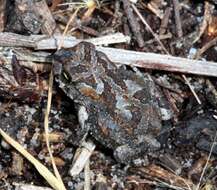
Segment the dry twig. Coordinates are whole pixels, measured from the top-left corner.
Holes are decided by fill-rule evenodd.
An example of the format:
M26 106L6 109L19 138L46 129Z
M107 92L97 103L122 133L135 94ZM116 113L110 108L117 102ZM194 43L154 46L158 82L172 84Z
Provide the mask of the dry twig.
M198 60L204 52L205 53L209 48L210 48L215 45L216 45L217 39L217 37L215 37L215 38L208 42L204 45L203 46L202 48L198 49L198 50L195 56Z
M95 148L95 144L91 141L86 141L88 142L83 142L81 146L81 148L77 149L77 154L74 159L74 163L72 167L69 172L71 176L75 176L79 174L84 168L91 155Z
M133 33L134 34L137 41L139 47L144 47L144 40L142 35L141 32L140 26L137 20L134 15L133 11L131 7L131 3L127 0L122 0L125 12Z
M161 4L158 2L152 1L147 4L147 8L152 12L158 17L161 19L163 18L163 11L159 9L158 4Z
M0 0L0 32L2 32L4 30L6 18L6 6L7 0Z
M153 181L155 181L162 185L166 185L171 188L176 189L181 189L192 190L194 187L194 185L192 181L181 177L166 170L156 165L153 164L146 167L133 169L133 168L129 170L132 170L132 172L139 173L141 177L142 176L146 178L150 179Z
M217 135L217 131L216 131L214 139L211 147L210 150L206 163L203 169L202 173L200 177L199 182L197 185L196 190L199 190L201 185L202 180L204 176L206 170L208 166L208 164L210 160L213 150L213 149L216 145ZM217 117L213 117L216 119L217 119Z
M165 11L164 15L162 19L161 24L159 31L160 36L161 35L166 33L167 27L169 22L169 18L171 13L171 9L169 6Z
M151 32L151 33L156 40L162 48L164 51L165 52L169 55L169 53L163 44L160 40L158 36L152 29L141 14L137 8L133 3L132 5L131 5L133 9L138 16L141 20L144 25L145 25L149 32Z
M15 185L15 190L53 190L50 188L37 186L33 185L25 184L13 183L14 187Z
M38 13L42 18L43 22L42 28L42 32L45 34L51 35L54 34L58 34L60 33L59 29L58 29L55 21L50 11L50 9L49 9L45 0L39 0L41 1L36 1L34 2L34 6L33 8L37 14Z
M51 71L49 79L49 83L48 96L47 106L45 114L44 124L45 132L46 135L45 136L46 143L51 160L55 175L57 179L61 185L61 186L65 188L61 177L55 163L52 152L50 146L49 137L48 133L49 135L49 128L48 130L49 122L49 115L51 107L52 94L53 82L53 75L52 71Z
M96 49L106 54L111 61L116 62L122 64L130 65L138 67L151 69L160 70L190 74L210 76L217 77L217 65L215 62L200 60L194 60L167 55L152 53L139 52L127 50L113 48L103 47L96 47ZM42 35L25 36L9 33L0 33L0 46L7 46L6 43L7 41L11 42L7 45L10 46L29 47L46 50L47 49L57 49L58 44L59 45L62 38L61 36L54 36L50 37ZM68 48L72 47L81 41L71 37L64 37L64 48ZM44 52L40 58L40 54L37 55L37 59L42 63L51 63L52 61L49 53ZM34 54L28 54L28 61L36 61ZM24 60L25 57L22 58L18 56L18 60Z
M152 34L160 45L166 54L167 53L169 56L169 53L163 44L160 40L158 36L156 35L152 29L145 20L138 10L135 5L132 4L132 6L134 10L139 17ZM189 88L199 104L201 104L201 102L199 98L194 90L194 89L187 78L185 77L187 76L183 75L182 76ZM182 24L179 24L180 26L179 25L180 29L178 29L182 31L181 26L181 25ZM182 33L181 31L179 35L182 35ZM175 10L179 11L178 9ZM179 16L179 14L176 15ZM176 19L179 20L181 19Z
M84 174L85 172L85 181L84 190L90 190L91 189L90 186L91 188L90 182L91 178L90 180L90 164L89 159L88 159L85 165L84 172L85 170Z
M180 10L179 12L180 8L179 1L177 0L173 0L174 10L175 14L175 18L177 33L179 38L183 36L183 34L181 22L180 15Z

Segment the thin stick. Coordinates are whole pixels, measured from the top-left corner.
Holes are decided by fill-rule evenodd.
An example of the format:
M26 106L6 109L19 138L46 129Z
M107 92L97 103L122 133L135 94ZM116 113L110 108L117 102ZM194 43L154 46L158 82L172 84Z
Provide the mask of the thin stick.
M214 146L215 148L217 137L217 131L216 131L214 139L209 153L206 163L203 169L202 173L200 177L199 183L197 185L195 190L199 190L200 188L201 183L202 179L204 176L206 170L208 166L208 164L210 160L213 150ZM214 117L215 119L217 118L215 117Z
M90 180L90 163L89 158L86 162L84 170L85 180L84 190L90 190L91 189Z
M193 87L190 83L186 76L182 74L182 76L186 83L190 89L190 90L194 96L198 103L199 104L201 104L201 101L195 91Z
M46 135L45 136L46 143L49 154L52 161L52 165L54 170L55 175L57 178L59 182L60 183L61 183L63 187L64 185L62 179L59 173L54 160L50 146L49 139L49 132L48 128L49 124L49 115L51 107L52 95L53 79L53 75L52 70L49 77L49 82L48 95L47 106L45 114L44 124L45 132Z
M173 0L174 9L175 15L175 20L177 32L179 38L183 36L182 26L181 24L180 13L179 9L180 11L180 5L178 0Z
M38 186L27 184L19 183L15 183L14 181L13 185L14 185L16 190L53 190L51 188Z
M96 47L96 50L100 51L106 54L109 59L114 62L121 64L129 65L142 68L158 70L162 70L172 72L178 72L180 73L191 74L209 76L217 77L217 66L216 62L207 61L203 60L197 60L166 55L154 53L140 52L128 50L114 48L104 47ZM5 49L4 47L30 47L39 50L56 49L62 40L62 36L55 35L51 37L43 35L38 35L26 36L10 33L0 33L0 46L4 46L0 50L0 55L10 59L10 56L8 56L8 48ZM33 53L29 52L28 55L21 56L17 56L18 60L27 61L25 60L41 63L52 63L51 54L46 52L38 52L36 56L36 52ZM69 48L74 46L81 41L70 36L65 36L64 41L63 48ZM10 44L6 45L8 41Z
M69 172L69 173L72 177L78 175L84 168L86 164L93 152L96 146L91 140L86 141L82 142L81 147L82 148L77 149L74 159L73 164Z
M159 34L162 35L166 33L167 28L169 21L170 14L171 12L171 8L169 7L167 8L166 9L164 15L162 19L161 24L159 31Z
M122 0L125 12L130 25L132 31L135 37L139 47L144 47L144 41L143 37L141 33L140 25L136 18L135 17L135 16L130 5L133 3L131 3L127 0Z
M64 31L62 35L62 38L57 49L58 50L62 48L60 47L63 47L64 42L64 38L67 32L70 25L74 20L76 16L78 11L79 11L79 8L77 8L70 18L66 26L65 27Z
M151 33L154 37L156 40L160 45L165 52L169 55L169 53L163 44L160 40L158 36L157 34L156 36L156 34L149 25L138 10L134 4L131 4L131 5L133 9L137 15L141 20L143 23Z
M50 10L47 5L46 1L44 0L39 0L41 1L36 1L34 2L34 6L33 8L35 12L41 16L43 21L42 30L43 34L46 34L51 35L55 33L56 34L60 34L60 30L58 29L54 18L53 17L53 16Z
M166 53L169 55L170 54L167 50L163 44L160 40L158 36L156 34L148 24L141 14L138 10L134 4L131 5L136 13L139 17L143 23L148 29L152 34L157 41L165 52ZM194 90L193 85L192 87L190 83L187 79L185 75L182 75L182 76L186 83L189 87L189 88L194 96L198 103L199 104L201 104L201 102L198 96Z
M174 8L175 16L175 20L177 32L178 37L181 38L183 37L183 34L181 21L180 14L180 5L178 0L173 0ZM183 78L188 86L190 90L194 96L198 103L199 104L201 104L201 102L198 96L195 91L193 86L190 83L188 79L185 75L182 75Z
M49 132L48 128L49 124L49 116L50 110L52 99L53 79L54 81L53 72L52 70L51 70L49 78L49 83L48 98L47 107L45 115L44 125L45 131L45 138L49 154L52 162L52 167L53 165L54 172L57 178L63 185L64 186L62 179L56 166L52 153L50 146L49 139ZM64 40L63 41L66 32L67 32L69 25L73 20L75 16L77 13L78 9L77 9L67 24L67 25L62 35L62 39L59 45L58 49L60 49L62 45Z
M4 31L6 19L6 6L7 0L0 0L0 32Z
M204 45L203 46L203 47L198 50L195 57L198 59L200 58L202 54L208 50L210 48L215 45L216 45L217 39L217 37L215 37L215 38L211 40Z

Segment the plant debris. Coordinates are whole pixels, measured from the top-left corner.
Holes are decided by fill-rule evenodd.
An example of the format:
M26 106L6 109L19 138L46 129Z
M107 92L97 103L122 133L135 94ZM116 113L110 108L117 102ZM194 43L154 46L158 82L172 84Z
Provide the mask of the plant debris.
M148 0L144 1L118 0L76 0L72 1L60 0L0 0L0 165L0 190L34 190L51 189L66 190L83 189L87 190L116 189L178 189L182 190L217 189L216 173L217 149L216 145L217 127L216 113L217 105L217 60L216 56L217 50L217 5L215 0L194 1L190 0ZM58 56L64 70L59 76L62 83L57 85L57 73L60 66L53 57ZM131 160L130 154L136 154L137 149L129 151L126 146L135 144L139 145L139 156ZM147 85L148 81L152 81L152 87L142 91L140 86ZM119 127L126 124L128 130L120 133ZM128 161L123 163L115 158L124 154L123 160ZM84 132L83 129L87 129L87 117L92 128ZM160 120L154 111L154 107L158 109ZM84 76L86 80L82 83L77 82ZM113 144L122 146L114 150ZM76 45L83 41L87 46ZM159 145L157 149L149 149L155 145ZM148 151L141 151L149 145ZM80 64L80 68L70 68ZM131 116L135 125L131 125ZM60 55L58 51L66 51ZM138 131L147 127L146 131ZM78 103L83 103L81 109ZM144 105L143 111L139 109ZM100 131L94 131L100 127ZM150 112L148 117L147 108ZM161 131L156 126L161 127Z

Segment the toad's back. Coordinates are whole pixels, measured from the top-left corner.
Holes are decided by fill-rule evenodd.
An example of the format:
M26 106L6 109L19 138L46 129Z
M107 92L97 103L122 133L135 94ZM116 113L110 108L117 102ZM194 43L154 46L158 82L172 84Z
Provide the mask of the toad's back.
M71 49L65 50L61 50L55 54L54 69L56 80L67 95L73 99L76 104L85 108L86 116L83 113L79 116L84 129L88 129L94 138L107 147L118 150L116 154L117 159L122 159L123 155L119 155L124 151L135 156L150 149L158 149L160 145L155 138L161 131L161 120L159 112L159 101L160 93L148 75L144 75L138 71L118 66L110 61L103 53L96 51L94 46L89 43L82 42ZM126 156L131 158L131 155Z

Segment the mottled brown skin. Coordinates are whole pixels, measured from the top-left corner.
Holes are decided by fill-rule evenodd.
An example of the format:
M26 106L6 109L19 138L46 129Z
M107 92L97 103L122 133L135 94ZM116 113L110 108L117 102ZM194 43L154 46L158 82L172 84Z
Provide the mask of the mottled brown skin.
M160 111L157 94L159 94L153 82L148 75L144 75L138 71L130 70L123 67L118 67L113 63L101 52L96 51L94 46L89 43L83 42L70 49L63 49L54 54L54 70L55 80L67 95L73 99L78 109L82 106L86 109L88 116L81 125L81 135L88 131L96 140L106 147L113 149L115 158L122 163L127 163L143 154L160 148L160 144L156 139L162 130L161 119L159 112Z

